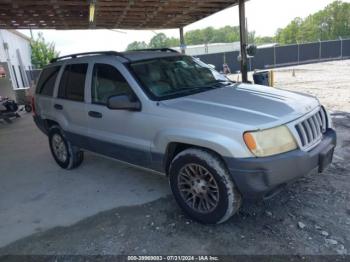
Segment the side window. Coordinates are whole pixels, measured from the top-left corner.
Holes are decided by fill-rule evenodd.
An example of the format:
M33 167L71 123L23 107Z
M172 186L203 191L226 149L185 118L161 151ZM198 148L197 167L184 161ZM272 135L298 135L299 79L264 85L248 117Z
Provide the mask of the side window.
M60 69L60 66L54 66L56 67L52 67L44 69L43 70L40 76L40 78L36 89L36 93L39 94L50 96L53 96L54 87L58 73Z
M61 79L58 93L58 97L61 98L75 101L79 101L84 102L84 95L85 81L88 64L72 64L66 66L62 75Z
M133 95L132 90L126 80L118 70L114 66L106 64L95 64L93 69L92 88L91 93L92 91L92 103L106 105L107 101L110 96L125 94Z

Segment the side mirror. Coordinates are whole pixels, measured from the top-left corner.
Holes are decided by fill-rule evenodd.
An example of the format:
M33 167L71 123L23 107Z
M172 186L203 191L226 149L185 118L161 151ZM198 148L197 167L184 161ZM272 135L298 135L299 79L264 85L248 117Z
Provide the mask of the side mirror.
M257 51L257 47L256 45L252 45L252 44L247 47L247 52L248 56L254 57L256 55Z
M107 107L110 109L117 110L121 110L140 111L141 109L141 104L137 99L133 100L129 95L123 94L122 95L118 95L109 97L107 103Z

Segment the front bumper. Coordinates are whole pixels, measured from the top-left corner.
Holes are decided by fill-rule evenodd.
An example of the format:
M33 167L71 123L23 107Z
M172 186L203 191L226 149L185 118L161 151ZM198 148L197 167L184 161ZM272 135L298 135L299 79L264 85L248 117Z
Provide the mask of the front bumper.
M311 172L313 170L317 168L320 173L332 162L333 152L336 145L336 132L332 129L328 129L319 145L310 151L306 152L300 150L296 150L270 157L238 159L234 158L227 158L225 159L231 175L237 186L244 198L253 199L261 198L269 196L278 189L292 181Z

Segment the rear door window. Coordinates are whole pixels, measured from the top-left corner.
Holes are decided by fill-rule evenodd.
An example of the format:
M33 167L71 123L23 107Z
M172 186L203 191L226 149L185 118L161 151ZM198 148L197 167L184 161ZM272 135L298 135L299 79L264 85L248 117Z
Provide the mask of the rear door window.
M64 99L83 102L84 101L84 97L85 81L88 64L72 64L66 66L62 75L59 88L58 97Z
M44 69L43 70L42 72L37 86L36 93L48 96L53 96L54 88L57 76L60 69L60 66L54 66L56 67L52 67Z

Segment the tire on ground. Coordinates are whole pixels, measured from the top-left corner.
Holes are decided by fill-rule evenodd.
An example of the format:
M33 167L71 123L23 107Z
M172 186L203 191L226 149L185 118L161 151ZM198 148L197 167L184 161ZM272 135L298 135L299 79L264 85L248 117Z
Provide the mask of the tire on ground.
M67 170L76 168L82 164L84 157L84 152L82 151L77 147L71 144L71 142L67 140L62 129L59 126L55 125L51 127L50 128L48 134L50 150L57 164L64 169L68 169ZM53 142L53 137L55 136L59 136L62 140L64 144L66 152L66 160L64 161L60 160L56 154L53 148L54 147Z
M224 163L216 154L202 149L190 148L179 153L172 161L169 168L169 183L174 196L178 204L190 218L199 222L207 224L216 224L223 223L239 210L241 203L241 195L236 188L234 183ZM203 171L202 167L210 173L215 180L218 191L218 200L212 209L207 212L201 212L190 206L194 203L187 204L178 186L184 183L179 183L179 176L190 164L194 164L197 169L201 169L200 174L202 175L204 171ZM208 193L201 192L201 198ZM190 189L193 193L192 187L193 183L191 182ZM189 192L186 187L185 192ZM207 175L205 180L208 180ZM190 197L192 202L193 198Z
M24 106L26 112L28 113L32 112L32 106L28 104L26 104L25 107Z

